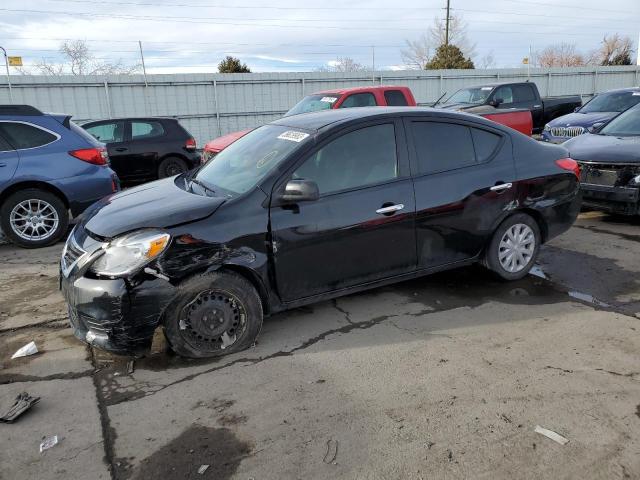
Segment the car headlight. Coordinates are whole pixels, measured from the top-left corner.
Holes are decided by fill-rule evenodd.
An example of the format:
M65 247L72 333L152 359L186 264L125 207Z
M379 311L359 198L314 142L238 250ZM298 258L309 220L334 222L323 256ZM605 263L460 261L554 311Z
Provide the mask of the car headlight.
M640 175L637 175L630 180L629 185L636 186L640 186Z
M551 126L550 128L549 124L545 124L544 128L544 132L545 131L549 132L551 130Z
M123 276L131 274L156 258L166 249L170 241L170 235L160 230L147 229L136 231L113 240L103 248L104 252L93 264L90 269L97 274L111 276Z

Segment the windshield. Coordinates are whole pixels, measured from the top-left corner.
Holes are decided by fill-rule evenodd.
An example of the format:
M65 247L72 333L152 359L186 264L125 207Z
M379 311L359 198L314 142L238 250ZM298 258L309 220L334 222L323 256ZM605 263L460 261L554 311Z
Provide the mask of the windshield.
M211 159L199 170L194 179L198 182L215 191L219 189L232 194L241 194L255 187L264 176L281 162L293 151L306 142L310 134L290 127L274 125L266 125L252 131L230 145Z
M494 87L475 87L473 88L461 89L456 92L445 101L445 103L456 103L477 104L481 104L485 103Z
M639 103L640 101L640 92L635 92L629 91L627 92L605 93L596 96L579 110L581 113L604 112L621 112Z
M640 136L640 107L637 106L620 114L601 129L598 133L603 135L620 136Z
M288 116L317 111L331 109L335 102L340 98L341 94L316 94L312 95L309 95L305 97L283 116Z

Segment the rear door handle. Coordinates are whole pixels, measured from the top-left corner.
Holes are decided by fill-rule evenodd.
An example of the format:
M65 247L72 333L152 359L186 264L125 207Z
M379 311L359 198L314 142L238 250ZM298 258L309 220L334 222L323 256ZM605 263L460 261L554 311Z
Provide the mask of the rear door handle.
M124 152L128 150L128 148L124 147L119 147L114 149L116 150L114 151L120 152Z
M5 167L7 164L4 162L0 162L0 167Z
M501 183L490 187L491 192L492 191L497 192L501 192L506 190L512 188L512 183Z
M404 204L394 204L396 205L385 206L387 207L382 207L376 210L377 215L378 214L391 214L397 211L404 209Z

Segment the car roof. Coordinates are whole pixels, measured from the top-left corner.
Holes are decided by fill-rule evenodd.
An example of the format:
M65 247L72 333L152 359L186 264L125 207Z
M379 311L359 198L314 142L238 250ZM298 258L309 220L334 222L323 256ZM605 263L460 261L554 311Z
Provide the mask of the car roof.
M632 92L640 92L640 87L629 87L627 88L622 88L612 89L601 92L600 92L596 95L598 95L606 93L611 93Z
M386 85L381 86L362 86L358 87L342 88L323 90L312 93L312 95L325 94L342 94L363 92L382 91L390 89L407 89L408 87L404 86Z
M502 126L479 116L461 112L453 112L449 110L437 109L429 107L387 107L374 106L370 107L364 107L326 110L295 115L281 118L270 123L272 125L276 125L315 131L323 129L331 125L345 123L352 121L365 119L372 120L388 117L411 116L428 116L436 118L443 118L468 120L498 128Z
M175 118L169 117L120 117L116 118L111 118L107 119L93 120L83 124L86 125L92 123L104 122L119 121L179 121Z

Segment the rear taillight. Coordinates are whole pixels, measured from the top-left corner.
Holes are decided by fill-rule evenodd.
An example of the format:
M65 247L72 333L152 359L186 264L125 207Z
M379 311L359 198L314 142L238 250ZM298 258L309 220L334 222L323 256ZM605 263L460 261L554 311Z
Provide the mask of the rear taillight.
M108 155L106 149L103 147L98 147L96 148L91 148L75 150L69 152L69 154L83 161L96 165L108 165Z
M564 158L555 161L556 165L565 170L572 171L579 180L580 177L580 167L578 163L574 160L570 158Z
M193 151L197 149L196 140L193 138L189 138L185 143L185 144L184 148L189 151Z

